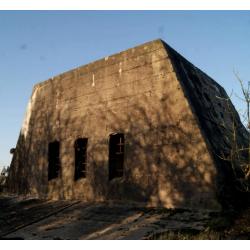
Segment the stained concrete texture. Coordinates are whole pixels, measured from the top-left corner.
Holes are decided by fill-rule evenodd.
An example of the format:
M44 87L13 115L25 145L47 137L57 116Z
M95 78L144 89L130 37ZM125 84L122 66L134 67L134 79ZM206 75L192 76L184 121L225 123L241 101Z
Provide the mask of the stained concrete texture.
M206 210L201 211L179 209L149 208L142 207L137 203L129 203L125 204L120 202L112 203L108 202L96 203L88 203L80 201L47 201L43 200L18 198L13 197L4 197L0 198L0 235L1 239L149 239L154 235L170 230L186 230L201 231L205 229L212 215L214 216L214 212Z
M229 162L221 160L221 156L230 156L234 140L238 148L248 148L248 134L226 92L220 85L161 40L155 40L61 74L34 86L33 92L28 104L26 114L14 152L7 184L9 192L34 196L49 199L79 199L86 202L93 202L117 200L125 201L146 202L148 206L171 208L202 208L219 209L231 205L239 197L235 179L244 179L240 162L235 165L233 169ZM116 178L109 178L112 168L110 162L110 137L115 134L124 134L124 151L123 164ZM81 178L75 178L76 169L75 142L81 138L87 140L84 173ZM49 149L53 143L57 146L53 155ZM247 150L243 152L239 159L247 159ZM50 177L50 168L54 165L55 170Z

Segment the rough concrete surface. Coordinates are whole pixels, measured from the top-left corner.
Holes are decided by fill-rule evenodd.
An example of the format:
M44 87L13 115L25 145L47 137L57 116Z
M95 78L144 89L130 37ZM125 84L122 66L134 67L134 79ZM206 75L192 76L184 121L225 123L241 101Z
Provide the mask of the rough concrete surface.
M98 203L88 203L80 201L45 201L34 199L21 199L13 196L11 197L0 197L0 235L1 239L149 239L152 235L161 233L168 230L194 230L199 231L205 229L210 218L211 211L174 210L162 208L146 208L134 203L127 204L121 203L110 203L106 202Z
M229 162L223 161L220 157L230 155L233 135L237 134L237 148L247 147L248 135L234 107L225 91L219 84L180 55L161 40L155 40L61 74L34 86L33 92L28 104L26 115L13 156L7 183L9 192L34 196L49 199L77 199L87 202L95 202L117 200L123 201L130 200L137 202L146 202L148 206L171 208L202 208L219 209L229 202L229 197L235 196L233 186L235 174ZM111 180L109 176L112 171L110 143L110 138L116 134L122 134L125 140L116 146L123 145L123 152L115 151L114 155L123 154L123 159L119 165L120 174ZM80 139L86 140L84 159L84 174L76 181L77 160L75 143ZM236 177L243 177L240 168ZM56 145L54 151L49 150L51 145ZM113 157L113 161L117 162L117 157ZM56 173L50 176L51 171Z

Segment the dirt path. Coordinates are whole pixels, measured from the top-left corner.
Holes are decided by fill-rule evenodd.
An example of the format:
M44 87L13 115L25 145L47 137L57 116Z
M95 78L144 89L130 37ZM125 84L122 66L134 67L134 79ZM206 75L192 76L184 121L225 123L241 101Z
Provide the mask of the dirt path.
M181 231L200 232L205 231L211 221L212 217L218 217L217 213L210 211L194 211L179 209L174 210L145 208L130 204L93 203L89 203L77 201L46 201L34 199L20 199L16 197L2 197L0 200L0 237L3 239L152 239L154 235L161 235L169 231Z

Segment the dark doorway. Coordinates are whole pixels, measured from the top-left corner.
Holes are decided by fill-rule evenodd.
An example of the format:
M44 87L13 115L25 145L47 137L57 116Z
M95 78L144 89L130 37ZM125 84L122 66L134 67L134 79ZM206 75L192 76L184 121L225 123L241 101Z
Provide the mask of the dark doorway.
M77 180L81 178L85 178L86 176L87 155L87 145L88 139L86 138L80 138L75 141L75 146L74 144L75 150L75 172L74 179Z
M120 133L115 133L117 134L112 134L110 135L109 144L109 180L110 180L117 177L121 177L123 176L124 168L124 144L125 140L124 138L124 134Z
M58 177L59 176L60 166L60 144L58 141L54 141L54 142L49 143L48 150L48 180L50 180Z

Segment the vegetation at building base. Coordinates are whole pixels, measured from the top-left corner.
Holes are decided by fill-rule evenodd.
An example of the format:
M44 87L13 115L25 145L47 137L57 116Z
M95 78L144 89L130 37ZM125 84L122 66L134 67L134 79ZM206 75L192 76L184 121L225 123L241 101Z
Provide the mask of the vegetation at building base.
M210 220L205 230L186 229L180 230L169 230L161 233L153 234L148 237L149 240L250 240L250 208L249 208L236 212L229 212L223 213L219 216L214 215L214 218Z
M219 96L215 96L219 99L224 102L226 109L223 111L228 114L231 120L231 121L224 120L220 126L225 127L225 123L228 123L231 128L229 134L225 134L224 136L227 141L227 148L224 148L223 152L216 152L215 155L219 158L221 167L227 174L226 188L222 191L223 198L226 203L226 209L231 208L238 209L247 208L250 204L250 82L244 83L239 76L235 73L237 80L240 85L241 93L240 95L236 95L243 103L243 109L238 111L240 116L235 112L234 108L232 104L231 99L232 93L227 99ZM229 195L223 195L224 190L226 190ZM242 121L244 126L241 126L240 117Z
M0 193L4 191L6 187L6 181L9 171L9 166L7 167L3 167L1 171L0 172Z
M232 197L224 196L222 195L226 204L222 213L218 217L218 213L213 215L205 230L199 230L190 228L181 230L170 230L163 232L152 234L148 239L167 240L217 240L250 239L250 82L244 83L239 76L235 74L241 90L241 95L237 97L244 103L243 110L239 112L241 116L243 124L246 128L247 134L244 134L245 139L244 146L238 137L237 137L239 129L237 119L240 118L235 116L235 111L231 109L231 98L226 99L219 97L218 98L225 102L227 109L224 111L230 114L232 121L231 133L228 138L230 143L228 151L226 154L216 154L223 162L227 163L221 167L229 166L230 170L230 180L231 186L227 188L230 189L229 193L232 192Z

